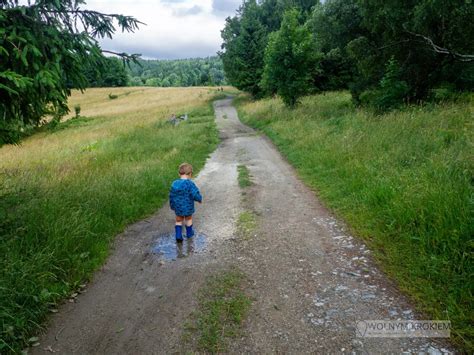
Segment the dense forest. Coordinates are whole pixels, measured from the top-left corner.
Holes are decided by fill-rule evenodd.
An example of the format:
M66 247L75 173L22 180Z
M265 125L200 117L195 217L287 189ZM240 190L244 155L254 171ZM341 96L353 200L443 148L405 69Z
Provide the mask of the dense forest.
M130 82L129 74L127 70L127 64L121 59L113 57L105 57L100 60L95 62L86 62L83 67L83 72L87 80L87 87L119 87L128 86Z
M130 83L131 86L149 86L174 87L225 85L225 79L222 61L216 56L214 57L189 59L175 60L140 60L136 63L131 63L129 67Z
M98 63L90 64L84 66L84 73L87 78L89 87L108 87L131 86L174 87L204 86L225 85L226 83L222 61L218 56L213 57L172 60L145 60L141 59L127 64L115 57L108 57Z
M474 27L471 22L474 17L474 6L471 1L457 0L450 1L426 0L418 1L332 0L321 2L317 0L245 0L234 17L228 17L222 34L223 42L221 56L228 81L233 85L257 97L278 93L289 106L294 106L300 96L320 91L340 89L350 89L354 101L381 109L394 107L404 102L418 102L425 99L446 97L455 92L474 89Z

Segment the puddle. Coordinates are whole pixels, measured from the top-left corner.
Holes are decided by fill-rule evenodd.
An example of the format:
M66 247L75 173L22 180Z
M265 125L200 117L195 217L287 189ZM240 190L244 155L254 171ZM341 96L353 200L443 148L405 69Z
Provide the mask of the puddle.
M194 253L204 250L207 244L207 238L204 234L198 233L193 237L189 239L185 237L182 243L176 243L174 232L170 234L163 234L157 237L152 247L152 253L156 255L160 256L167 260L174 260L187 257Z

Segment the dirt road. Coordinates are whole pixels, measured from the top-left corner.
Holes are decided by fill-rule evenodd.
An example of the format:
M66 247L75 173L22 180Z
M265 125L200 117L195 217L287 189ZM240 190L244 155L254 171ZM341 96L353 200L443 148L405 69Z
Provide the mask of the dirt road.
M185 352L182 340L183 325L196 306L196 292L209 274L234 264L246 273L250 285L248 291L253 300L252 309L244 325L243 336L231 343L229 351L235 353L390 353L412 352L439 353L448 349L445 345L421 338L413 339L364 338L356 336L355 323L362 320L393 319L426 319L415 314L407 301L373 264L370 251L362 243L348 234L344 225L337 221L317 200L314 193L300 182L292 169L282 158L270 142L239 122L231 99L215 102L216 118L222 142L210 158L196 180L204 197L204 203L197 209L195 224L198 234L193 241L178 249L173 240L173 216L167 205L148 219L132 225L117 238L111 256L105 266L95 275L94 280L73 303L67 303L53 316L46 332L41 338L39 347L32 349L33 353L57 352L63 354L144 354ZM244 209L257 217L258 225L251 237L244 240L236 235L236 221ZM237 182L237 165L247 165L254 183L243 196Z

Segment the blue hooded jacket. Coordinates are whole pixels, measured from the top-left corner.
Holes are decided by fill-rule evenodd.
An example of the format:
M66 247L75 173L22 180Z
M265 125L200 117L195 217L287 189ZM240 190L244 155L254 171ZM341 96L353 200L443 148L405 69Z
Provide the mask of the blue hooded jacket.
M172 210L174 210L177 216L189 216L194 214L195 210L194 205L194 201L202 202L202 197L199 190L195 184L189 179L177 179L172 183L169 195L170 206Z

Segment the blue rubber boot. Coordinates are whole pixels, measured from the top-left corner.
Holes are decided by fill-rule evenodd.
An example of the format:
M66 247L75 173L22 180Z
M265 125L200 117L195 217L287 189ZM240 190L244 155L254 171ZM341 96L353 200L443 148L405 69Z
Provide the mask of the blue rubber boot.
M183 241L182 230L182 226L180 225L175 225L175 232L176 240L177 242L181 242Z
M194 235L193 227L192 225L190 226L186 226L186 237L189 238L193 237Z

